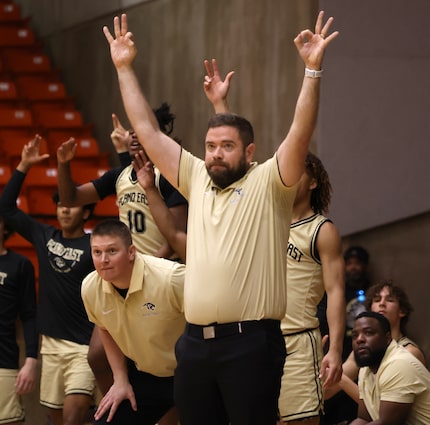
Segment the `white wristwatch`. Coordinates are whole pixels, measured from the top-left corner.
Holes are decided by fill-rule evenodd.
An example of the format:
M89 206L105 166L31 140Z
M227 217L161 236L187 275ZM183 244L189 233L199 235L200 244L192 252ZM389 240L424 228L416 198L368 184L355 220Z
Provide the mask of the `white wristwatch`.
M307 68L305 68L305 75L306 77L315 78L321 78L323 73L323 70L315 70Z

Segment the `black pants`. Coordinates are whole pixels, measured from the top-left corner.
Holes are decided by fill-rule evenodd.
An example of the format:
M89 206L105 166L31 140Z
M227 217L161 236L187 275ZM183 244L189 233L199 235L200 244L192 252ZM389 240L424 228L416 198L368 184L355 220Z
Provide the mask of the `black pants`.
M173 405L173 377L159 377L143 372L137 370L133 362L128 360L128 370L129 380L134 390L137 406L137 411L132 410L130 400L124 400L119 406L112 420L107 423L108 412L99 420L93 423L96 425L154 425Z
M215 338L204 339L203 334L196 325L188 325L176 345L176 353L178 364L175 374L175 404L178 410L181 425L222 425L226 424L237 425L275 425L277 421L277 409L281 378L286 354L285 344L279 326L279 321L268 320L241 322L240 332L229 333L229 326L237 329L237 324L219 325L220 331L215 330Z

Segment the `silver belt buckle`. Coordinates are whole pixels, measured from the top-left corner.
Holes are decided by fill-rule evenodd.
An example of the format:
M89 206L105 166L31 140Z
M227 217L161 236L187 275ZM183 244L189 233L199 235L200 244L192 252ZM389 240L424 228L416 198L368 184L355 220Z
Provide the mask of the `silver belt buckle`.
M205 326L207 327L203 327L203 337L206 341L206 339L211 339L215 338L215 327L213 326Z

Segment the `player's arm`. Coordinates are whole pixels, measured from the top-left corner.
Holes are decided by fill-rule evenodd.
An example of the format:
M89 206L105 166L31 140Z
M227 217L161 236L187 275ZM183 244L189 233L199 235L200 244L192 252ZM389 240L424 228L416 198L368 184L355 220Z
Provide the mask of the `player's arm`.
M322 361L320 375L325 378L323 386L327 387L339 381L342 373L342 359L343 341L345 329L345 312L344 275L344 263L341 242L337 229L331 222L325 222L321 227L318 235L316 244L321 261L324 285L327 296L327 318L329 330L329 349Z
M361 399L360 398L358 405L358 407L357 418L350 423L350 425L363 425L371 423L373 423L369 413L368 412L363 400Z
M102 28L109 44L112 60L116 68L121 93L125 109L129 120L140 141L148 155L163 175L174 187L178 187L179 160L182 148L176 142L161 131L153 112L141 90L137 77L132 65L137 52L133 39L132 33L128 31L127 19L126 14L121 14L121 21L118 17L114 18L114 38L107 27Z
M325 399L328 399L332 397L341 390L342 390L358 404L359 398L359 391L358 386L356 383L358 376L359 369L355 361L354 356L352 350L348 358L344 362L342 366L343 371L341 379L339 382L325 389L324 396Z
M73 180L70 167L70 161L74 158L76 147L76 142L72 137L70 139L60 145L57 150L58 176L58 192L60 201L62 205L71 207L84 205L94 203L100 200L94 185L90 182L77 186Z
M27 357L24 362L23 366L20 369L17 376L16 385L16 393L20 395L29 393L34 389L37 377L37 372L38 362L37 358L31 357Z
M112 419L118 407L123 400L129 400L134 411L136 411L137 407L134 392L128 378L128 370L125 357L116 343L110 334L106 329L99 327L100 337L102 341L113 375L114 382L112 386L100 402L97 410L95 414L95 419L99 420L110 408L110 412L106 422L108 422Z
M290 129L286 137L277 150L277 159L282 180L286 186L293 186L298 182L304 170L305 157L308 151L310 140L316 124L318 109L320 90L320 82L321 78L313 78L305 76L297 102L293 119ZM297 49L307 69L321 70L325 50L328 45L338 34L338 32L334 32L328 36L329 29L333 20L331 16L323 26L324 12L321 11L318 16L314 32L308 29L300 32L294 40Z
M37 330L36 309L36 289L34 268L31 262L27 259L20 268L19 281L19 315L22 324L25 344L25 360L17 375L16 384L16 393L22 395L30 392L34 389L37 377L37 369L38 363L37 359L39 348L39 335Z
M379 417L379 421L370 423L376 423L382 425L402 425L406 423L407 419L412 408L412 403L404 403L392 402L381 400L380 402Z
M153 204L150 208L156 223L161 233L169 244L167 244L171 249L168 255L170 257L175 253L185 264L186 260L186 241L187 237L186 230L187 216L188 210L187 205L183 204L168 208L159 194L157 189L157 195L153 189L148 197L148 202ZM166 257L166 255L158 255L161 257ZM158 215L156 218L154 214Z

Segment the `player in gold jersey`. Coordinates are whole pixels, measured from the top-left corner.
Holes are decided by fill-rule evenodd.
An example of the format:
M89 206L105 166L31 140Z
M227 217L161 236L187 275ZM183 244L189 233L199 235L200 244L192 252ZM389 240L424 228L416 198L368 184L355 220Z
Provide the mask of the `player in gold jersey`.
M293 215L288 244L287 261L287 306L286 315L281 324L287 350L279 402L280 417L283 422L293 424L306 420L306 424L318 425L323 409L323 384L330 385L339 381L342 370L342 346L345 322L344 279L344 265L339 234L333 223L322 214L327 213L331 195L331 187L328 175L321 161L313 153L308 153L305 162L305 171L300 180L293 208ZM330 345L327 355L323 356L317 309L325 291L327 294L328 303L327 314L329 327Z

